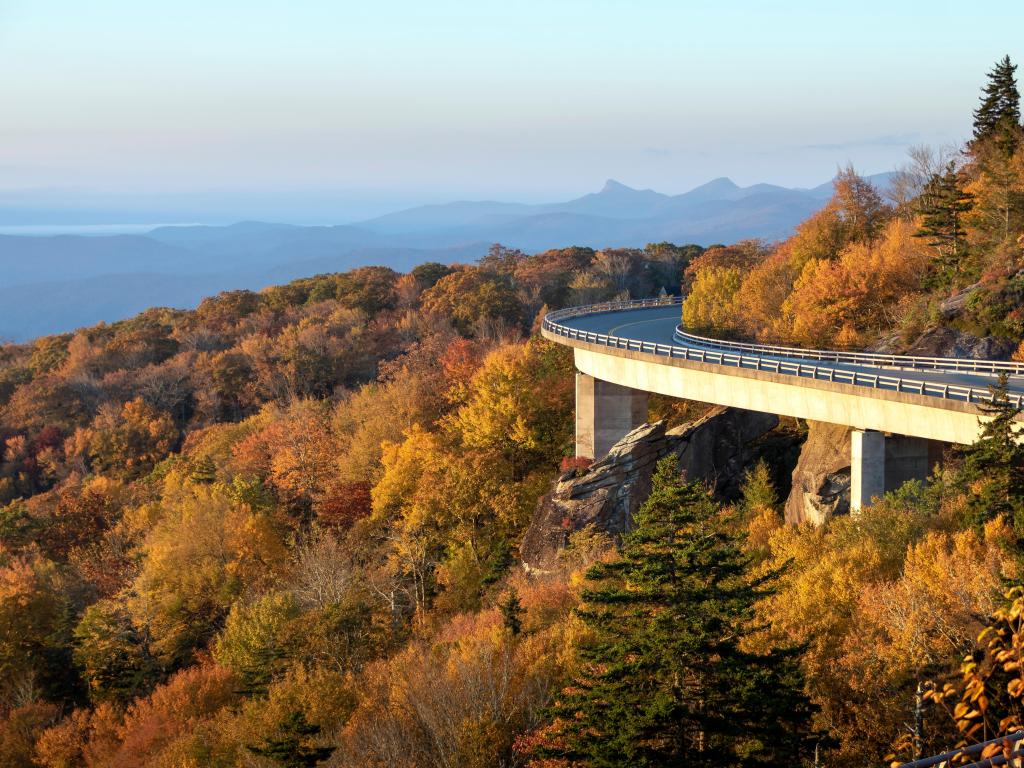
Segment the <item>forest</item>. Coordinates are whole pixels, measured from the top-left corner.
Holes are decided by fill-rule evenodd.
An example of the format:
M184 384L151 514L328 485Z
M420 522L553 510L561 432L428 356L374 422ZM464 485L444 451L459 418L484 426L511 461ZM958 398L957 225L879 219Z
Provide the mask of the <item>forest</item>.
M539 338L539 320L551 308L682 291L684 324L698 332L811 346L952 354L965 348L1024 361L1024 139L1014 65L1005 57L989 72L966 146L916 150L883 192L848 167L838 173L832 199L780 243L750 241L707 247L655 242L642 249L565 248L530 254L496 245L474 265L423 264L402 275L384 266L321 275L262 290L220 293L190 311L154 308L128 320L0 347L0 765L16 768L387 767L884 765L1020 729L1023 723L1024 448L1016 441L1015 411L997 394L981 441L947 453L927 485L910 483L855 516L839 516L822 525L783 525L781 467L762 462L745 469L740 495L724 499L663 463L632 531L619 540L597 529L576 532L552 572L528 574L519 564L519 545L539 500L561 473L574 472L572 352ZM652 399L652 416L676 424L693 417L694 404Z

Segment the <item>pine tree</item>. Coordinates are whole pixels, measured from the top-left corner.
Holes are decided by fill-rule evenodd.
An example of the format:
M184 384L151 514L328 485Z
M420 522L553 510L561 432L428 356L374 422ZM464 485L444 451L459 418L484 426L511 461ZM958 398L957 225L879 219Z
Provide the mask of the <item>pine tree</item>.
M499 605L503 620L504 627L514 636L519 635L522 629L522 619L523 609L516 589L512 587L509 591L505 599Z
M955 283L968 249L963 218L973 208L973 197L962 188L955 164L951 161L941 174L934 174L927 183L918 200L918 210L922 218L921 226L915 236L929 239L927 243L937 249L936 270L930 282L937 287L948 288Z
M741 549L741 539L721 526L719 510L699 485L680 482L672 458L660 462L649 498L636 515L636 529L624 537L621 559L592 567L579 616L595 636L580 652L581 673L550 710L555 719L545 756L565 758L584 766L730 766L797 765L809 752L811 706L805 697L794 651L775 651L761 656L741 649L741 641L749 633L754 602L766 592L766 581L747 578L748 559Z
M995 141L1007 155L1013 154L1020 140L1020 98L1015 77L1016 65L1012 64L1009 56L1004 56L988 74L988 82L983 89L983 95L980 106L974 113L973 140L972 144L976 146L991 140Z
M280 737L275 739L266 739L262 747L247 746L247 749L254 754L271 759L283 768L313 768L328 759L334 751L335 747L319 747L308 744L321 732L320 726L308 723L302 711L296 711L289 714L279 725Z
M1007 390L1007 379L1004 373L992 389L992 402L979 404L979 408L983 414L981 435L974 444L964 449L963 484L970 490L968 506L971 521L979 525L1002 515L1013 525L1018 537L1024 538L1024 445L1021 441L1021 424L1016 420L1022 409L1010 402Z

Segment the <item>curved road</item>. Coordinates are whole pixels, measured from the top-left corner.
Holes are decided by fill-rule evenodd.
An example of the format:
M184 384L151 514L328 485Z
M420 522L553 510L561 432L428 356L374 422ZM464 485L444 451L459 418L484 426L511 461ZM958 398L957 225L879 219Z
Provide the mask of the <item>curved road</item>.
M733 350L727 342L717 343L709 338L699 341L678 336L676 332L680 319L680 307L676 300L671 304L604 311L595 306L595 312L564 317L564 312L551 313L545 320L545 329L554 335L565 336L574 332L614 338L614 343L598 340L608 346L620 346L623 342L638 342L640 351L654 351L660 355L689 356L685 351L710 353L711 359L704 358L703 362L720 362L723 366L767 368L776 362L783 367L777 372L806 377L822 378L831 370L837 378L861 386L866 379L877 377L875 388L918 392L912 386L919 382L925 385L919 393L954 400L986 399L989 387L995 382L996 374L935 369L936 358L903 358L907 365L888 365L822 360L796 354L781 354L771 347L756 345L752 350ZM1019 365L1008 380L1011 399L1017 402L1024 397L1024 365ZM642 349L642 345L658 345L657 350ZM578 308L569 312L586 312L588 308ZM713 359L726 355L730 360ZM943 385L951 388L943 394ZM676 352L669 352L663 347L670 347ZM580 340L593 341L581 336ZM968 395L967 387L974 391Z

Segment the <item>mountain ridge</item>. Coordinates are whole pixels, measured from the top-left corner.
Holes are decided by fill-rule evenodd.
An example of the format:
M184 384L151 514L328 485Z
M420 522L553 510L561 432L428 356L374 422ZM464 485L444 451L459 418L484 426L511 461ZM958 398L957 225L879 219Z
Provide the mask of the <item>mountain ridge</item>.
M406 270L420 261L472 261L484 255L492 242L532 252L573 245L595 247L641 247L649 242L667 241L708 245L755 237L772 241L788 236L797 224L823 205L831 192L831 182L807 190L760 183L743 188L724 176L675 195L632 187L611 178L599 190L566 201L536 204L496 201L463 201L414 207L354 223L329 226L306 226L260 221L243 221L221 226L207 224L157 227L142 235L0 235L0 291L8 303L0 324L0 337L21 341L36 335L66 331L78 326L121 319L138 311L140 282L131 276L147 275L145 295L151 303L193 306L206 294L233 288L259 288L316 271L341 271L375 263ZM60 286L59 312L48 297L57 282ZM867 177L880 186L888 182L890 173Z

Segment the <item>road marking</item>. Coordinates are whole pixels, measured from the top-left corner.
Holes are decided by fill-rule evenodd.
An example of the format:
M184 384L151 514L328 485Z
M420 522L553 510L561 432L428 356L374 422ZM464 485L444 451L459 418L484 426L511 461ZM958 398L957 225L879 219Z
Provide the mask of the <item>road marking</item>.
M612 328L607 332L609 336L615 336L622 329L639 325L643 325L655 323L662 323L673 320L672 316L663 318L652 319L641 321L636 321L619 325ZM675 325L673 325L674 330Z

